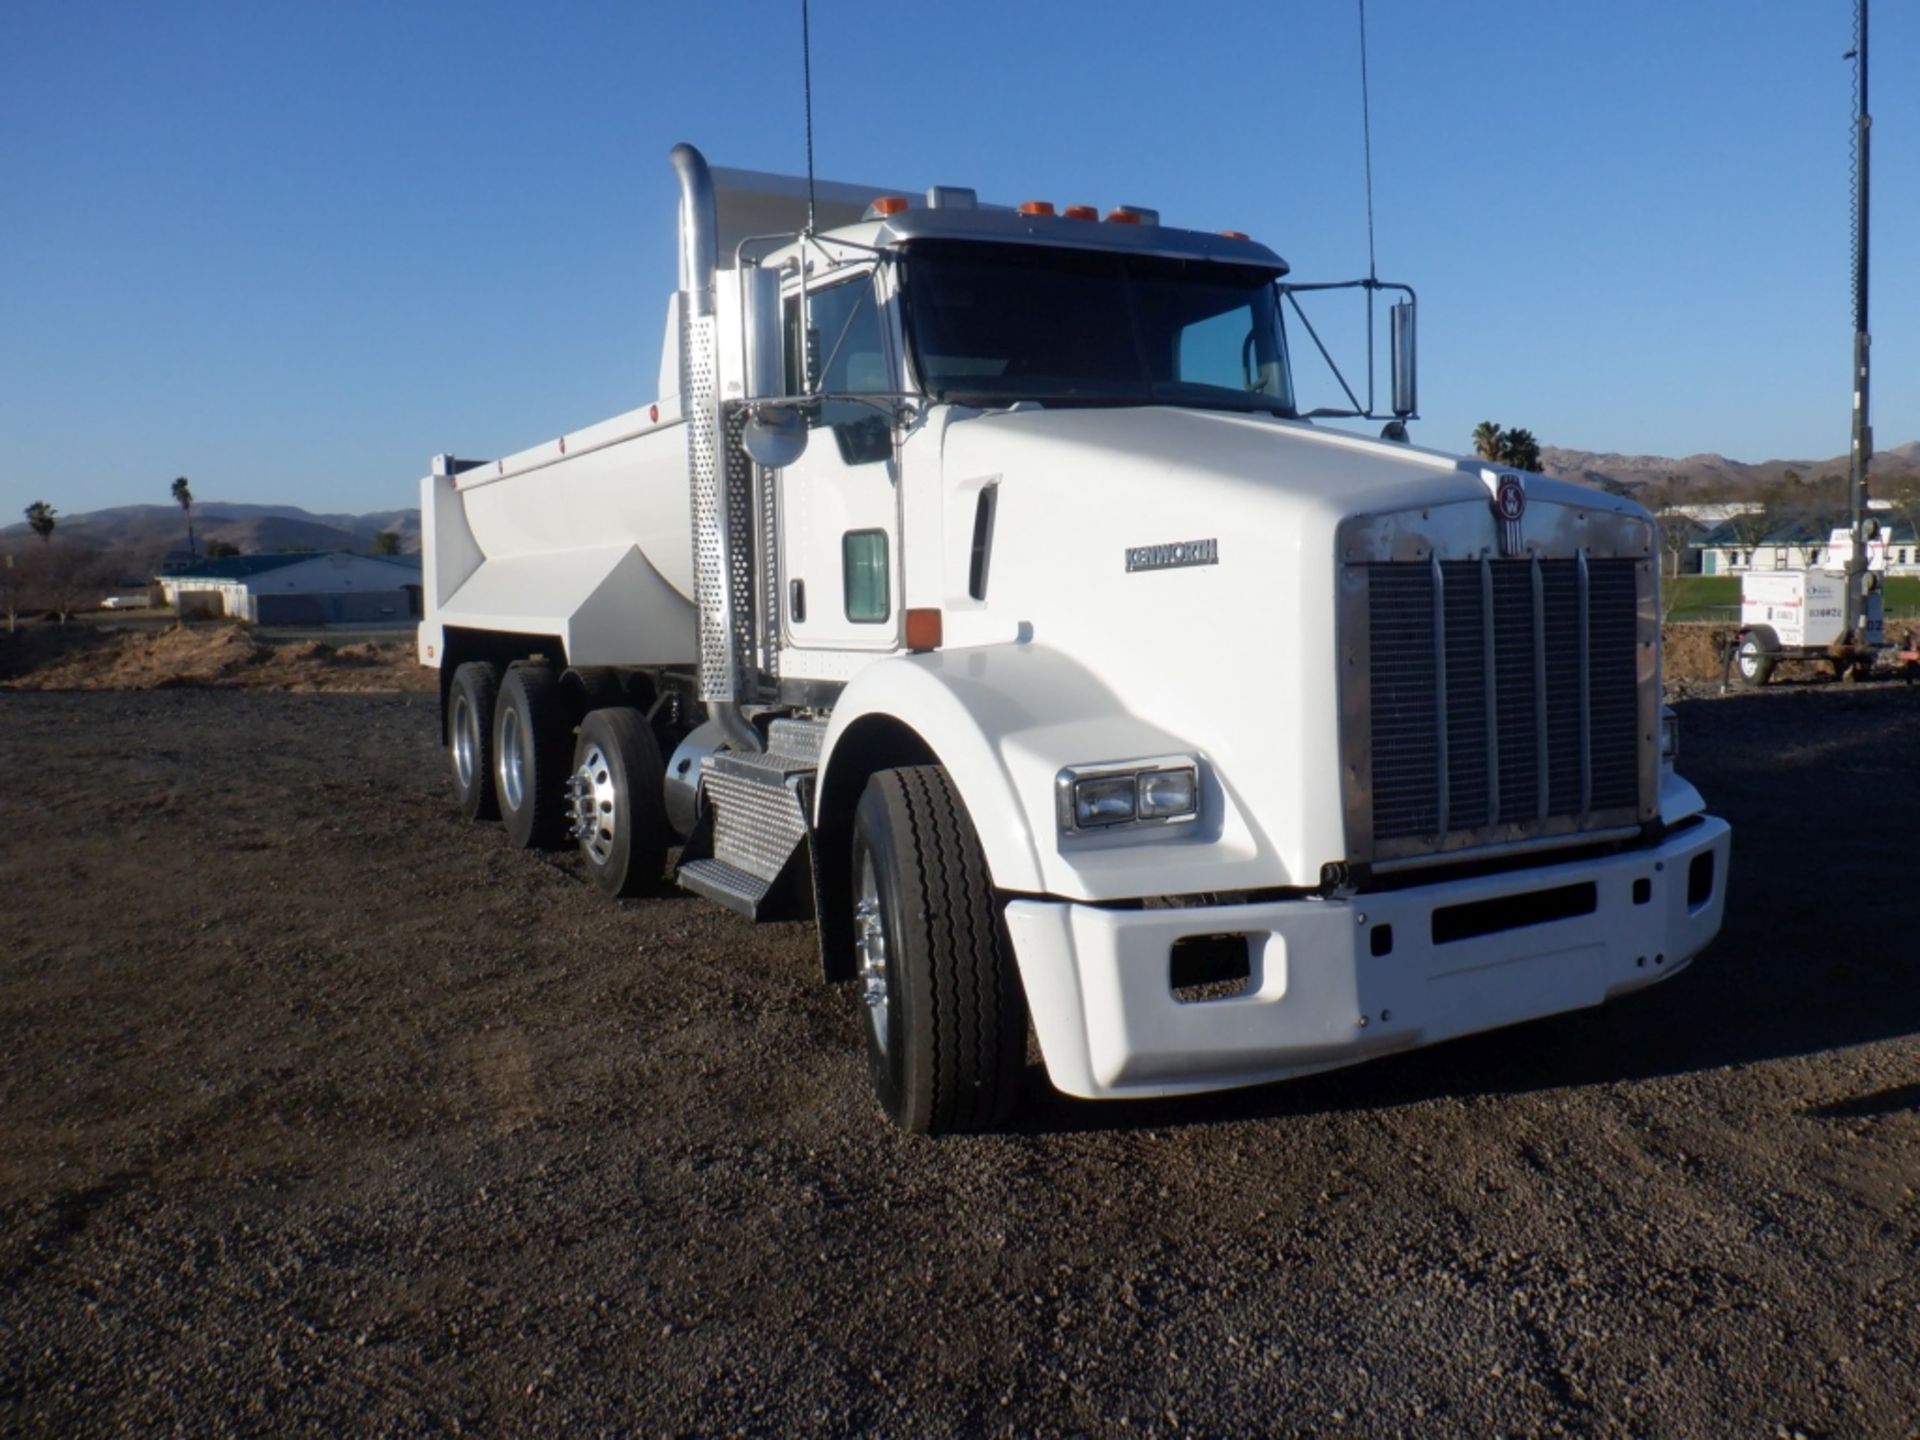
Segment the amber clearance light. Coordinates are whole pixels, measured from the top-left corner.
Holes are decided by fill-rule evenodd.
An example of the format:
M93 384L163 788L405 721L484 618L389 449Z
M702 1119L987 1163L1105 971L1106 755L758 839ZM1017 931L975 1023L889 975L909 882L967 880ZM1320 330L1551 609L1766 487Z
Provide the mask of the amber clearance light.
M905 636L908 650L918 653L940 649L943 637L943 612L937 608L908 608L905 613Z

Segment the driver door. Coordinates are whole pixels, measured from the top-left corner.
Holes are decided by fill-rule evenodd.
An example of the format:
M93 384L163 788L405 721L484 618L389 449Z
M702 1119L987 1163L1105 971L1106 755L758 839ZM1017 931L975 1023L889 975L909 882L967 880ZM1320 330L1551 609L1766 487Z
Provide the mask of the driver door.
M856 666L853 653L896 649L901 627L898 486L888 410L845 400L822 400L807 415L811 434L803 456L778 474L782 673L797 678L844 679ZM793 393L891 393L900 388L888 313L872 268L810 288L803 307L797 287L783 302L788 387Z

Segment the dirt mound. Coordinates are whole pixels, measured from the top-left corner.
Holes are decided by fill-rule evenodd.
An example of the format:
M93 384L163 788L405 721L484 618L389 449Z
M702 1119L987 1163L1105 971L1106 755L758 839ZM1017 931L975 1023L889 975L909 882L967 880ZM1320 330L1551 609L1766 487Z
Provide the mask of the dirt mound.
M1668 680L1719 680L1723 677L1725 648L1733 642L1737 627L1712 623L1674 623L1664 626L1663 633L1664 677Z
M316 640L276 644L246 626L227 624L105 633L77 630L67 633L42 631L17 648L4 680L14 688L44 690L146 690L179 686L222 688L264 688L292 691L367 691L426 690L434 687L433 673L418 664L410 639L334 646Z

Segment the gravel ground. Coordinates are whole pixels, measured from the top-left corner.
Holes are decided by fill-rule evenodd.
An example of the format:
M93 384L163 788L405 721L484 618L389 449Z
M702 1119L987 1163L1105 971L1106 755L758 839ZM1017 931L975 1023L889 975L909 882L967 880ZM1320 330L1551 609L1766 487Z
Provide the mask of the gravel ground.
M1685 767L1737 828L1729 923L1719 944L1678 979L1613 1006L1282 1086L1179 1102L1097 1107L1052 1096L1036 1072L1018 1132L930 1142L888 1131L867 1095L854 1001L817 985L808 931L748 924L692 898L609 904L590 894L571 864L508 851L494 829L459 824L442 779L432 697L163 690L140 694L0 694L0 896L0 1432L640 1433L1913 1435L1920 1410L1920 967L1912 901L1920 690L1826 685L1683 704Z

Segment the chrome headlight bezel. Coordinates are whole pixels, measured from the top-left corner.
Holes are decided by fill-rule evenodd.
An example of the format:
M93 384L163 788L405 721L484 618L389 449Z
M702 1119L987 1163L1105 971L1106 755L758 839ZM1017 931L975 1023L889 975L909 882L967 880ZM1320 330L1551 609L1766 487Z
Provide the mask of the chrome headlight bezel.
M1056 820L1060 836L1066 839L1191 824L1200 818L1200 767L1196 756L1170 755L1135 760L1064 766L1055 777ZM1179 775L1187 775L1190 800L1186 809L1172 813L1142 814L1142 781L1155 777L1168 777L1177 794ZM1082 801L1090 794L1109 794L1120 788L1115 782L1131 782L1132 804L1127 813L1108 820L1084 819Z

